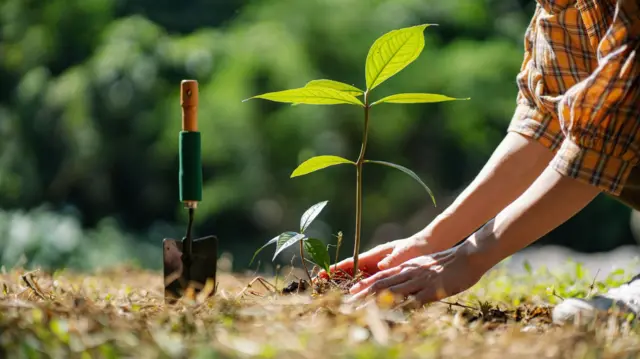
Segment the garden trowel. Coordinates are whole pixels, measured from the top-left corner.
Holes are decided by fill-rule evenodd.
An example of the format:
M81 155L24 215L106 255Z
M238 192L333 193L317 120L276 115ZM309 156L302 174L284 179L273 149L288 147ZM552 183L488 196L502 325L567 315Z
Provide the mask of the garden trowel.
M216 287L216 276L218 252L218 238L213 236L192 239L192 230L195 211L202 197L201 137L197 124L198 96L198 82L193 80L183 80L181 84L182 130L179 134L179 194L180 200L188 211L188 223L185 237L181 240L169 239L164 239L163 246L165 302L172 303L188 293L196 294L205 291L207 295L214 295Z

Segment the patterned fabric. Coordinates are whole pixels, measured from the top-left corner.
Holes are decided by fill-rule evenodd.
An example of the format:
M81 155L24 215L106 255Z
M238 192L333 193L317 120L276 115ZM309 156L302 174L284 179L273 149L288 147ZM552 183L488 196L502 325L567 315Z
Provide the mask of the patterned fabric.
M562 174L596 186L602 191L616 196L620 194L633 167L637 165L640 155L640 0L538 0L537 7L524 37L525 51L521 72L517 76L518 89L517 107L508 130L534 138L556 154L550 165Z

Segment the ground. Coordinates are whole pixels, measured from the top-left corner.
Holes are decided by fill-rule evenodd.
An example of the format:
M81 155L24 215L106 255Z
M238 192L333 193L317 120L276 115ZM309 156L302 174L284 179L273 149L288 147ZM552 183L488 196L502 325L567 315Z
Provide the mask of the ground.
M245 287L253 277L224 272L220 274L218 290L215 297L207 300L200 298L168 306L163 303L161 273L127 266L88 274L59 271L53 273L15 269L0 276L2 295L0 302L0 342L5 351L0 358L249 358L410 358L414 357L491 358L584 358L637 357L640 353L640 338L637 326L631 317L604 320L587 326L555 326L550 323L550 309L563 297L588 296L627 280L631 274L620 270L604 275L586 273L583 266L573 263L561 275L525 264L523 274L514 274L505 267L496 269L465 294L415 310L395 307L385 297L355 305L344 304L340 293L320 295L301 294L281 295L270 293L257 282L250 288ZM281 277L266 279L281 288L288 283Z

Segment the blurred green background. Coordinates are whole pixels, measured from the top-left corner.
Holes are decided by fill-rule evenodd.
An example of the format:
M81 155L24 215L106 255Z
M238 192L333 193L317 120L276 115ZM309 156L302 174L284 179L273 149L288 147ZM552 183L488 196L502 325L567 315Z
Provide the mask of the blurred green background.
M334 233L345 232L344 258L352 249L355 175L352 168L340 166L300 178L288 179L293 168L312 155L331 154L355 159L360 148L361 112L353 106L291 106L263 101L240 102L255 94L302 86L311 79L328 78L364 87L364 62L369 47L377 37L393 29L424 23L440 24L425 31L426 49L412 65L380 87L376 97L398 92L432 92L457 97L472 97L471 101L421 105L385 105L374 108L368 158L392 161L414 169L434 191L439 205L434 209L422 188L405 174L385 168L365 168L363 247L407 236L427 225L474 177L503 136L515 106L515 78L522 60L523 34L535 7L534 1L492 0L184 0L0 0L0 259L2 265L89 268L130 260L152 269L160 267L162 238L183 236L186 215L177 198L177 148L180 125L179 82L185 78L200 81L200 128L203 135L204 199L197 213L196 235L218 234L223 250L233 256L234 270L246 269L257 247L284 230L297 229L300 214L308 207L327 198L330 203L311 230L329 243L335 243ZM603 251L634 242L629 223L630 210L602 195L584 211L538 243L564 245L583 252ZM271 250L261 253L261 269L269 270ZM289 263L291 256L283 255L280 263Z

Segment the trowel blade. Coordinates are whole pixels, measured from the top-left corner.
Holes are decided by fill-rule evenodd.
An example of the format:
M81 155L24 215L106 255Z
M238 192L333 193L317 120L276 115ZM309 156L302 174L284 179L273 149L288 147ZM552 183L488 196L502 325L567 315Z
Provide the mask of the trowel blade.
M218 251L218 240L216 236L208 236L193 240L191 264L189 272L184 269L185 265L182 256L183 252L183 241L172 239L163 239L163 246L164 279L165 295L165 301L170 302L174 302L185 294L185 292L189 286L193 288L195 293L199 293L205 286L207 280L211 279L214 285L217 285L216 278ZM211 290L210 296L214 294L215 290Z

